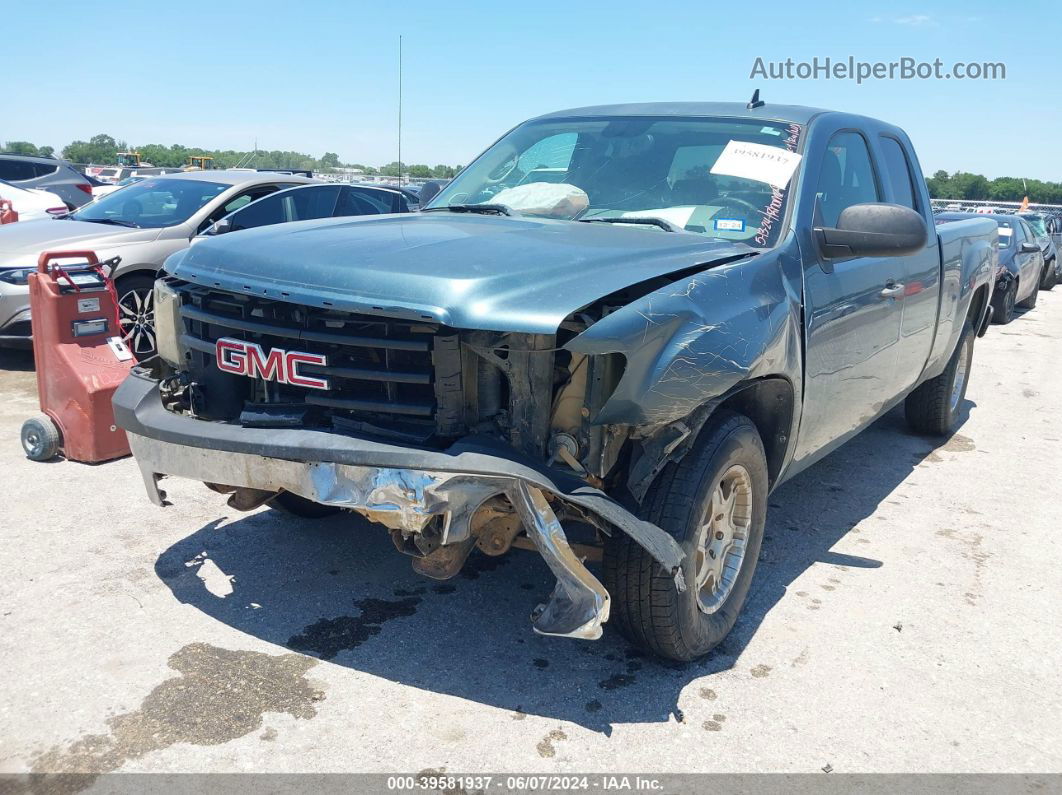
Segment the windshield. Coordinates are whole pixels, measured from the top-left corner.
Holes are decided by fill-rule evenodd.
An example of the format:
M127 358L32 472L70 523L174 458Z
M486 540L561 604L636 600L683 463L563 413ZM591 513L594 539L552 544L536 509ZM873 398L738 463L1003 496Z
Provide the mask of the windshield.
M608 117L597 119L543 120L520 125L489 149L442 190L426 209L482 204L499 205L524 215L582 221L609 218L657 218L683 230L765 247L775 245L786 210L787 193L801 155L796 154L802 130L798 125L724 118Z
M208 202L228 189L229 185L190 179L145 179L111 193L85 206L71 214L73 220L107 222L121 225L147 228L161 228L183 223Z
M1020 216L1025 219L1032 228L1037 237L1044 237L1048 235L1046 228L1044 217L1037 215L1024 215Z

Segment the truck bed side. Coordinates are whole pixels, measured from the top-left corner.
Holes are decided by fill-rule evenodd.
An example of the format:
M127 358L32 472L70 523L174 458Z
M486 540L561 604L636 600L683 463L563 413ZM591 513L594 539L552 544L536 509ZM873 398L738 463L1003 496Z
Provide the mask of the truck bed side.
M941 294L937 328L932 348L920 382L939 375L944 369L957 342L977 291L982 289L986 290L984 307L990 299L993 279L998 261L997 239L999 227L990 219L971 219L936 226L941 260ZM981 318L972 317L970 321L976 325Z

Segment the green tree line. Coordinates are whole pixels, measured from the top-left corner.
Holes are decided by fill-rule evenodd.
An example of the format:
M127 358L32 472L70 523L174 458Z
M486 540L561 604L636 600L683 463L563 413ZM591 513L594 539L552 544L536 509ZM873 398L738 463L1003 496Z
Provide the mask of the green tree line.
M179 167L185 165L189 156L213 156L215 168L230 168L239 165L256 168L309 169L321 172L346 167L358 169L369 175L399 176L397 161L378 167L355 164L343 164L336 153L326 152L319 159L301 152L274 150L260 150L256 152L229 150L210 150L179 145L146 144L131 147L125 142L104 133L92 137L87 141L75 140L62 149L61 156L72 163L106 165L115 163L118 151L138 151L143 161L158 167ZM460 166L413 164L404 163L401 170L405 176L432 178L451 178L460 170ZM28 141L7 141L2 151L7 153L47 157L53 157L55 150L50 146L38 146Z
M399 176L399 165L396 161L377 167L355 163L343 164L335 153L326 152L319 158L295 151L261 150L256 153L232 150L208 150L178 145L145 144L135 147L145 161L160 167L182 167L189 156L213 156L215 168L228 168L241 164L255 168L310 169L321 171L346 167L358 169L369 175ZM950 175L942 169L926 179L931 198L1008 201L1020 201L1027 195L1033 203L1062 204L1062 183L1011 177L1001 177L990 180L982 175L959 171ZM133 151L127 143L99 133L87 141L75 140L62 149L62 157L74 163L113 164L118 151ZM422 178L453 178L462 166L406 164L401 167L406 176ZM55 149L50 146L37 146L27 141L7 141L2 151L17 154L53 157Z
M1062 183L1031 179L1025 180L1013 177L1001 177L990 180L982 175L965 172L956 172L950 175L945 171L939 170L926 180L932 198L1001 201L1021 201L1026 195L1033 203L1062 204Z

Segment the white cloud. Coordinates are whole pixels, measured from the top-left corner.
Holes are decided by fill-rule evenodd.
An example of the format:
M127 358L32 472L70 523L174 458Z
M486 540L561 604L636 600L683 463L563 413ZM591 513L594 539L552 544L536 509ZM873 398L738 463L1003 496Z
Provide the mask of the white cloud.
M927 15L921 14L907 16L896 18L891 20L896 24L914 27L933 26L937 24L933 18Z

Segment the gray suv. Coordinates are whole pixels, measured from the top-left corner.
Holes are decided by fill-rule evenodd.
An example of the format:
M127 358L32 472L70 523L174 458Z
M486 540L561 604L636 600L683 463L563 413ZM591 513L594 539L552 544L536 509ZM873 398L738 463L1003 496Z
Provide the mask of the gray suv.
M118 292L122 324L121 332L131 350L142 359L155 353L155 340L152 292L156 272L170 254L190 246L191 240L229 213L277 190L313 181L301 176L238 170L216 170L151 177L118 190L64 216L0 226L0 344L25 345L30 341L31 330L27 275L35 269L39 255L45 251L70 250L92 250L102 262L118 256L122 259L112 272Z
M87 178L68 162L52 158L6 154L0 153L0 179L24 189L38 188L47 190L59 196L66 204L69 209L80 207L92 200L92 187Z

